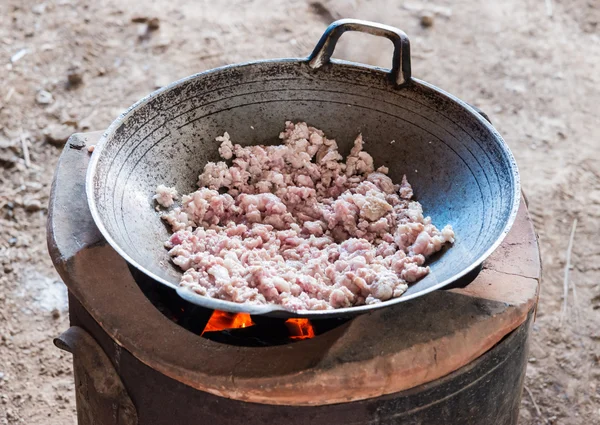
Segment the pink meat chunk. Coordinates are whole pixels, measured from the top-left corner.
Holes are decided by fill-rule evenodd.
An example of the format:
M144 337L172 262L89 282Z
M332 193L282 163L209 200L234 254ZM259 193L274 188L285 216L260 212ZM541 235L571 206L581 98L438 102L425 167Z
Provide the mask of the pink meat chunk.
M233 143L228 133L215 139L220 143L219 154L226 162L208 162L198 179L199 190L181 197L181 203L175 206L176 190L160 185L154 199L169 210L160 213L174 233L165 244L174 263L184 271L180 284L201 295L235 302L256 304L275 303L293 311L331 309L378 303L401 296L409 285L430 273L424 261L445 244L454 242L454 232L449 224L439 231L423 213L421 205L413 199L412 188L404 175L399 186L391 180L384 165L375 170L373 158L363 148L365 143L360 133L344 163L335 140L327 138L323 132L302 122L294 123L287 121L280 137L284 143L277 146L243 146Z
M164 185L159 185L156 190L156 194L152 197L159 205L166 208L170 207L174 204L174 200L177 199L178 195L177 190L173 187L168 187Z

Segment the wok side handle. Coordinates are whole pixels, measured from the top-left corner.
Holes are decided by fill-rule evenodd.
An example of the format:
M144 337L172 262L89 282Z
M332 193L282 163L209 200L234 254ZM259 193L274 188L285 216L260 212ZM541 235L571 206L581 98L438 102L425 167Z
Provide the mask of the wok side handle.
M477 107L469 103L468 105L472 108L479 114L487 121L491 124L493 125L488 115L480 109Z
M411 78L410 49L410 44L407 35L402 31L393 27L373 22L353 19L343 19L334 22L327 28L308 59L310 68L317 69L326 64L329 63L337 42L343 33L347 31L356 31L371 34L376 36L388 38L394 45L392 68L390 72L390 77L397 86L402 86L409 82Z
M445 290L461 288L464 288L474 281L483 269L483 262L476 267L465 275L453 282L441 289Z

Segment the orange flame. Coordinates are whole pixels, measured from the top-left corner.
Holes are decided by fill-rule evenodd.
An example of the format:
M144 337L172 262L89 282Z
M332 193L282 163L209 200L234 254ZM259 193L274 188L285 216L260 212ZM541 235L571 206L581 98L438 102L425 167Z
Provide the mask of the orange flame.
M244 328L255 325L248 313L232 313L215 310L212 314L203 332L219 331L229 329Z
M285 323L290 333L290 338L296 340L306 339L313 338L315 335L314 329L309 320L300 318L291 318L293 319L288 319Z
M208 332L219 331L230 329L244 328L256 325L252 320L250 315L246 313L232 313L215 310L212 314L202 333ZM308 319L296 318L286 320L285 324L289 332L289 338L293 340L300 340L314 338L315 334L313 327Z

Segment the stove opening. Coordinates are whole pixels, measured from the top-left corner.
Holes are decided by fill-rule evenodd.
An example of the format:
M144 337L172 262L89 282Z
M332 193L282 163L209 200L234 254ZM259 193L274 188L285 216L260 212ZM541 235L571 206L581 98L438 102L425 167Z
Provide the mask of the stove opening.
M201 334L205 338L218 342L231 345L256 347L265 346L283 345L297 342L317 337L322 334L340 326L348 321L348 319L331 319L309 320L305 318L298 318L284 319L259 316L246 316L250 318L252 324L247 326L229 327L225 329L216 330L211 322L213 317L220 319L213 319L223 322L223 315L229 318L225 321L229 324L242 324L246 319L237 318L238 314L214 311L205 329Z
M233 313L215 310L212 314L200 336L203 336L208 332L217 332L235 329L245 328L253 326L257 326L250 315L246 313ZM304 318L290 318L284 322L288 332L288 337L292 340L300 340L313 338L315 334L314 328L309 320Z
M261 316L252 316L246 313L232 313L216 310L207 309L188 302L178 296L173 290L154 281L132 267L129 268L139 287L149 300L164 316L193 333L216 342L232 345L253 347L283 345L314 338L346 323L350 319L342 318L311 320L304 318L297 318L285 319Z

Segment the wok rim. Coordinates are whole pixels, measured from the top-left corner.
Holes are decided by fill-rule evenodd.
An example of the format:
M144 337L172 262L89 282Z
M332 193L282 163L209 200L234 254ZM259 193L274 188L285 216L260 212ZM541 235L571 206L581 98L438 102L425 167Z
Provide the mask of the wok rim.
M252 305L222 300L197 294L189 289L183 288L153 273L128 255L113 238L104 225L96 204L94 182L99 160L105 144L114 133L139 108L164 93L180 85L197 78L224 71L228 69L265 64L300 63L308 63L308 58L283 58L252 61L222 66L187 76L150 93L133 104L117 117L102 135L96 144L86 171L86 196L91 215L99 231L111 247L128 263L152 279L175 290L180 297L196 305L213 310L220 310L235 313L247 313L253 315L264 315L276 317L328 318L357 316L379 308L390 307L422 296L450 285L479 267L500 245L513 226L521 201L521 189L520 176L516 160L508 145L492 124L467 103L453 95L429 83L412 77L409 83L427 88L457 104L473 115L493 136L506 157L512 175L513 197L510 213L498 238L491 244L487 250L468 266L451 277L432 286L410 295L397 297L380 303L329 310L306 310L290 311L276 304ZM389 69L342 60L330 59L331 64L356 67L385 74L389 74Z

